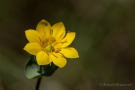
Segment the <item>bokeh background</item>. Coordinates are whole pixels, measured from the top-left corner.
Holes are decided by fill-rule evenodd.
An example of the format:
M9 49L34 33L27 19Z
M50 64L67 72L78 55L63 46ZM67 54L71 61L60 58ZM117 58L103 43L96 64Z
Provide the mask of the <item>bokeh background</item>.
M44 77L40 86L40 90L135 90L135 0L0 0L0 90L34 90L36 82L36 79L30 80L26 78L24 71L25 64L27 63L29 56L23 49L27 42L24 31L27 29L35 29L38 22L43 19L49 21L52 25L58 22L63 22L65 26L67 31L75 31L77 35L74 41L71 46L75 47L79 53L79 59L68 60L67 65L63 68L58 70L50 77ZM115 83L124 84L129 84L125 86L107 86L103 84L117 84Z

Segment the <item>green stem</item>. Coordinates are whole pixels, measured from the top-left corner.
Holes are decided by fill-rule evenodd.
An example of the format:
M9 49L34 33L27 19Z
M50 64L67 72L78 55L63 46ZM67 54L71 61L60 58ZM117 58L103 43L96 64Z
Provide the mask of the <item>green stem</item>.
M39 88L41 81L42 77L39 77L36 84L35 90L39 90Z

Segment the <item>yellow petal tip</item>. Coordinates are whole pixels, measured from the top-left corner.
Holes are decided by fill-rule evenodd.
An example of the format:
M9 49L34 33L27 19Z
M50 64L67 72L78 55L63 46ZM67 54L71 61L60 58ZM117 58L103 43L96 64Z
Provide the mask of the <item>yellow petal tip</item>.
M47 20L43 19L39 22L45 22Z

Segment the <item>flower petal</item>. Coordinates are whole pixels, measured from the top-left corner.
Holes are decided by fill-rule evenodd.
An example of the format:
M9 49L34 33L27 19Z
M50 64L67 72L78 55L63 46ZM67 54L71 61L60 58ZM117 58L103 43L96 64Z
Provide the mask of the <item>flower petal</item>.
M68 32L66 36L64 36L66 37L62 39L59 43L54 46L55 48L62 47L66 47L70 45L74 39L75 37L75 32Z
M50 38L51 38L52 32L51 26L49 22L44 20L41 20L38 24L36 28L36 29L39 33L40 34L40 38L41 42L43 42L47 45Z
M38 65L46 65L50 63L51 61L47 53L43 51L39 51L41 52L37 53L36 58Z
M50 54L50 57L54 64L61 68L65 66L67 62L66 59L59 54L57 53L52 53L54 54Z
M42 51L42 47L37 43L30 43L26 44L26 46L24 48L24 50L33 55L35 55L40 51Z
M57 41L62 39L65 35L65 27L63 23L62 22L58 22L60 23L57 23L52 26L53 32L52 37L54 37Z
M66 48L62 48L60 52L61 53L66 57L69 58L79 58L79 57L78 53L76 49L72 47L68 47Z
M26 38L27 38L29 42L35 42L39 43L40 42L39 39L39 35L37 31L32 29L27 30L25 32Z
M43 36L45 36L46 31L50 30L51 28L51 26L49 22L44 20L41 20L38 24L36 28L37 31Z

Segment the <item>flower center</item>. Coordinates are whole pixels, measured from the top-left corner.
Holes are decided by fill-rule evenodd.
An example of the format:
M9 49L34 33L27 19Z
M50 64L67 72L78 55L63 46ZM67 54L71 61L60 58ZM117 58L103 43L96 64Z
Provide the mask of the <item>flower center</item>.
M48 52L50 52L54 50L54 48L50 45L49 45L45 47L45 50Z

